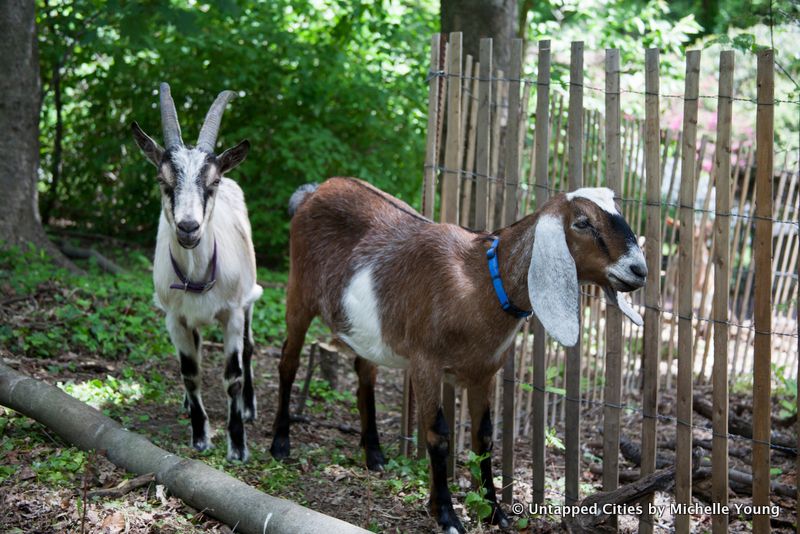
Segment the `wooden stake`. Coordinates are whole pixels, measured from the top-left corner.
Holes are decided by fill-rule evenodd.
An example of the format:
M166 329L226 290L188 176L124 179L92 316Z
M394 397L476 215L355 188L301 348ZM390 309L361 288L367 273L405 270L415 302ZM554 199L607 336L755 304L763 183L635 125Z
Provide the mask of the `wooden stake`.
M659 51L656 47L646 50L645 157L647 214L646 227L646 257L648 273L645 291L646 308L645 312L643 388L642 406L644 415L642 433L642 475L652 474L655 470L658 403L658 368L660 357L660 297L661 259L660 226L661 222L660 197L661 182L659 158ZM645 508L652 502L652 495L643 499L645 511L640 520L639 532L649 534L653 531L652 517Z
M734 58L734 51L722 51L720 58L720 71L717 132L715 161L717 180L715 205L714 298L713 308L714 328L714 361L712 375L713 389L712 499L724 507L728 502L728 402L728 348L729 334L727 322L729 318L729 289L730 255L729 251L731 194L731 134ZM728 514L715 514L712 518L712 533L725 534L728 529Z
M753 478L753 505L766 507L770 502L770 463L769 450L771 414L771 315L772 207L774 114L774 65L773 50L765 50L758 53L757 86L757 110L756 133L757 144L756 163L756 227L754 247L755 269L755 297L754 312L755 332L753 386L753 435L752 456ZM753 533L758 534L770 532L770 518L768 514L758 514L753 516Z
M511 43L509 94L509 114L507 130L505 172L505 212L502 225L508 226L516 220L518 203L517 194L521 173L521 158L519 138L520 132L519 124L520 118L520 97L523 55L523 39L513 39ZM514 447L515 380L515 367L514 344L512 343L508 350L503 370L503 430L502 455L503 475L503 502L511 504L513 495Z
M544 504L545 468L545 435L546 431L545 410L545 380L546 376L545 359L545 332L540 322L534 316L533 321L534 342L533 357L533 373L532 446L532 503ZM549 124L550 58L550 40L543 40L538 43L538 61L535 151L536 177L536 208L541 207L549 197L548 155L549 139Z
M675 492L677 504L691 504L692 464L692 434L691 430L693 375L692 319L693 275L692 269L694 258L694 212L693 207L696 175L695 158L698 106L699 76L701 54L699 50L687 51L686 63L683 135L684 142L680 189L680 228L678 290L678 307L679 323L677 391L676 466L676 481ZM687 514L677 514L675 525L677 533L688 533L691 529L691 517Z
M580 450L581 346L582 333L581 328L576 346L566 348L566 415L565 438L565 501L567 505L575 504L579 498L579 485L581 454ZM569 189L574 190L582 187L583 177L583 42L573 42L571 46L569 115L568 116ZM579 323L584 309L579 308Z
M606 304L606 358L603 417L604 423L603 444L603 491L611 491L617 489L619 482L619 449L621 410L622 368L622 315L618 307ZM606 110L606 174L607 186L614 191L617 197L622 196L622 174L620 136L620 51L615 49L607 49L605 59L606 81Z
M475 228L479 230L485 230L488 226L488 185L487 178L490 172L491 138L490 140L491 116L492 88L491 78L492 70L492 39L480 39L480 77L478 89L478 96L479 104L477 121L476 160Z

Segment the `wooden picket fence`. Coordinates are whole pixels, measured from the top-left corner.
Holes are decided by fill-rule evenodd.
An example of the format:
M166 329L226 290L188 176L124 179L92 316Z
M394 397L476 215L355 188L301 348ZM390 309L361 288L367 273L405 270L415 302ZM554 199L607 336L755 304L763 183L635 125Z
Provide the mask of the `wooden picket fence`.
M621 414L632 409L641 415L642 476L656 471L657 425L676 424L676 503L692 503L692 408L694 385L711 382L714 406L712 476L713 496L722 505L728 501L728 394L732 381L741 374L753 372L753 434L752 439L753 505L769 505L770 479L770 378L773 363L785 369L798 369L797 296L799 181L797 161L773 173L773 54L769 50L758 53L758 93L754 102L733 95L734 53L726 50L719 57L719 93L711 97L699 95L700 51L687 52L684 96L659 95L659 50L645 51L645 91L621 89L619 50L605 50L605 88L584 86L583 42L572 42L569 83L551 80L551 42L539 41L536 79L524 79L524 42L512 40L509 73L492 69L492 39L481 39L479 58L462 57L460 32L432 37L427 147L423 189L423 214L430 218L489 231L508 225L542 205L553 194L587 185L613 188L627 220L642 239L649 271L646 288L631 295L645 322L641 328L624 319L616 307L607 307L599 287L582 286L582 335L577 347L566 349L548 339L536 318L525 324L497 381L493 419L502 444L503 501L511 502L515 481L514 444L521 435L530 438L532 463L531 503L544 503L554 490L545 488L546 428L564 422L565 485L562 497L566 504L578 503L581 468L580 425L582 404L603 406L603 490L618 488ZM453 431L450 473L460 452L469 447L466 395L446 379L443 384L444 413ZM734 101L742 113L757 113L756 143L731 146ZM718 110L716 137L697 136L698 98L714 98ZM685 115L681 132L661 128L659 99L669 97L680 101ZM403 437L413 436L413 389L406 377L402 425ZM620 103L627 97L645 99L645 120L621 116ZM605 113L584 109L584 90L604 92ZM661 391L676 392L675 416L658 412ZM690 515L677 515L674 527L679 532L691 531ZM727 532L727 515L713 515L713 532ZM755 515L754 532L769 531L769 516ZM653 520L646 514L640 518L640 532L653 532ZM558 82L569 88L567 103L551 89ZM401 440L402 453L411 454L411 439ZM423 443L418 443L417 455L424 455ZM629 400L641 393L640 405Z

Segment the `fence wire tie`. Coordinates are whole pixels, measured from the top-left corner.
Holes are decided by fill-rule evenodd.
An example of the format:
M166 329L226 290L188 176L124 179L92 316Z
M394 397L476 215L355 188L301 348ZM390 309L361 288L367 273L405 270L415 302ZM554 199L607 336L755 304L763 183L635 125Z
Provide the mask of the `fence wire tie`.
M445 71L429 71L425 81L428 83L434 78L446 77L446 75Z

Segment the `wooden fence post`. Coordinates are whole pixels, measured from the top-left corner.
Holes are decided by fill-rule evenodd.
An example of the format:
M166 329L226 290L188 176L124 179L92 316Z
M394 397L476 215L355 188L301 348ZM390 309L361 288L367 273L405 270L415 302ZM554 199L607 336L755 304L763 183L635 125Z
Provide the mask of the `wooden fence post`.
M520 165L521 161L519 140L520 130L518 124L521 119L520 114L520 96L523 55L523 39L512 39L511 44L509 83L509 112L506 133L505 192L505 210L502 226L508 226L516 220L518 203L517 194L521 173ZM502 494L504 503L511 504L513 495L514 445L515 431L514 426L515 384L515 367L514 342L507 351L503 372L503 400L502 481L503 489Z
M604 424L603 468L603 492L617 489L619 482L619 445L620 441L622 366L622 315L618 307L606 303L606 357L603 418ZM606 122L605 126L606 136L606 184L619 197L623 197L622 180L620 130L620 52L615 49L606 49L606 96Z
M444 50L442 34L436 33L431 40L430 74L426 152L423 181L422 211L424 216L432 219L434 210L437 171L440 149L439 125L443 111L442 98L444 91L446 79L438 74L444 69ZM411 455L412 448L410 440L413 430L413 426L415 405L412 385L409 371L404 371L403 402L401 418L401 427L402 441L400 447L400 453L407 456ZM419 428L417 439L417 458L424 458L425 453L424 436Z
M575 504L579 498L579 485L581 456L580 449L581 350L582 331L579 326L578 340L575 346L566 348L566 410L565 433L565 501L567 505ZM582 187L583 181L583 42L576 41L571 43L570 78L570 93L568 117L568 190L574 190ZM579 306L579 324L582 323L583 308Z
M712 483L712 500L722 506L728 505L728 381L729 307L730 279L730 220L731 198L731 137L734 55L734 51L722 51L720 58L720 68L717 133L715 161L717 180L715 205L714 296L713 308L714 330L714 363L712 373L713 395ZM725 534L728 530L728 514L715 514L712 518L712 530L714 534Z
M459 201L460 169L463 158L463 142L461 113L462 85L461 81L462 71L462 32L454 32L449 35L447 62L448 87L447 120L447 139L445 151L445 169L443 175L440 205L440 222L458 224L459 220ZM456 437L456 423L455 410L456 398L455 385L451 377L445 377L442 388L442 406L445 419L450 428L450 438ZM452 477L455 465L455 439L451 439L447 466L448 476Z
M532 503L544 504L545 464L545 433L546 429L545 412L545 380L546 376L545 359L545 331L538 319L533 317L534 345L533 350L533 377L532 450ZM549 197L548 155L549 139L550 40L539 41L538 48L537 98L535 144L536 208L541 207Z
M774 113L774 63L773 50L765 50L758 53L757 83L756 160L756 191L754 256L755 260L754 345L753 422L752 468L753 472L753 503L756 507L770 505L770 463L771 383L771 362L772 222L773 210L772 206ZM758 514L753 516L753 533L758 534L770 531L770 518L768 514Z
M479 104L477 122L476 159L475 226L477 230L485 230L488 225L488 177L490 173L491 139L490 133L491 129L492 77L492 39L483 37L480 41L480 69L478 91Z
M661 228L660 191L661 187L659 153L660 118L659 103L659 49L651 48L646 50L645 145L646 198L646 258L648 270L645 292L645 299L643 377L643 395L642 399L643 413L641 475L646 475L655 472L657 436L658 380L660 353L660 316ZM646 509L640 520L639 533L651 534L653 530L652 516ZM652 494L641 501L646 508L652 501Z
M682 162L680 190L680 221L681 235L679 244L678 303L679 310L678 371L677 377L676 478L675 496L678 504L690 505L692 501L692 428L693 353L692 306L694 290L693 278L694 242L694 232L695 164L700 63L701 55L699 50L687 51L685 82L683 127L684 131L684 146ZM677 513L675 526L678 533L688 533L691 528L691 515Z

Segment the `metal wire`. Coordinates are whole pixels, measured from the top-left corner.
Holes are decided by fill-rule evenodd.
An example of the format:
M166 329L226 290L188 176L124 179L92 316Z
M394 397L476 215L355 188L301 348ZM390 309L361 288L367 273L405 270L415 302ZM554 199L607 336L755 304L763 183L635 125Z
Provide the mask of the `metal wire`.
M663 208L688 208L697 213L702 213L748 220L759 220L770 221L777 224L783 224L800 227L800 220L786 219L781 219L770 217L765 217L749 213L721 212L715 210L683 205L675 202L661 201L656 203L647 201L642 198L635 198L615 196L615 200L627 204L633 204L647 206L657 206ZM455 174L476 182L478 178L487 180L488 182L515 186L522 188L531 188L545 190L552 194L556 194L565 192L557 188L540 184L532 184L522 181L517 182L504 180L504 178L460 169L454 169L439 165L425 164L424 169L433 169L439 174Z
M540 86L558 85L566 88L574 86L605 94L634 94L648 96L655 96L686 101L695 101L680 94L652 93L645 91L630 89L622 89L618 92L607 92L605 88L559 80L552 80L547 83L540 83L536 80L525 78L515 78L491 76L489 78L451 74L441 70L439 71L429 71L425 81L427 82L434 78L454 78L462 80L492 81L515 82ZM800 105L800 100L777 99L773 98L772 102L760 102L755 98L712 95L698 95L697 99L718 100L722 99L766 106L771 106L778 104Z

